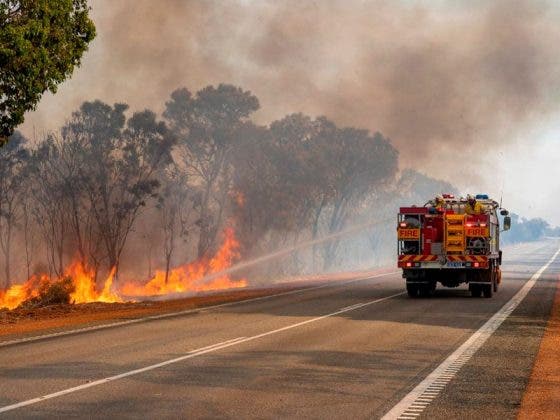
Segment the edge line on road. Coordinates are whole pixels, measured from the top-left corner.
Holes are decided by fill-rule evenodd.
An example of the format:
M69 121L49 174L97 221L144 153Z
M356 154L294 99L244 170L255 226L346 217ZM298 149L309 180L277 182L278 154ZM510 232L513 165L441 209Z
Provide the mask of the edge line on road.
M532 276L511 299L507 302L486 322L476 331L458 348L438 366L423 380L382 417L381 420L405 419L421 413L416 410L412 411L419 402L427 402L433 400L456 375L460 370L483 345L523 300L536 283L542 274L552 263L560 253L559 248L548 261L536 272ZM436 395L432 386L436 383L440 385Z
M406 293L405 291L399 293L365 302L353 307L345 308L320 316L255 335L248 337L240 337L190 351L182 356L126 372L97 380L49 394L6 406L0 407L0 413L3 413L34 404L47 400L52 399L114 381L149 371L173 364L202 355L240 344L252 341L312 323L334 316L388 300Z
M323 288L342 286L355 282L377 278L398 273L400 271L393 271L391 272L368 276L341 282L337 281L317 286L296 289L284 292L236 301L233 301L211 306L194 308L168 313L148 316L115 322L86 327L41 335L6 341L0 341L0 348L37 341L89 332L140 323L144 322L181 316L240 304L249 303L257 301L315 290Z

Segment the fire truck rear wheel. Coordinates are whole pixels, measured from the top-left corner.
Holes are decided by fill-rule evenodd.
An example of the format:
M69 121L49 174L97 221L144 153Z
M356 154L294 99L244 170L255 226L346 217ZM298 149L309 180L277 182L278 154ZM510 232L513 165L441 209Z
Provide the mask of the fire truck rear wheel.
M491 284L486 284L482 286L483 290L484 297L487 298L491 298L493 295L493 285Z
M406 287L408 295L408 296L413 297L417 297L419 292L419 288L418 285L414 284L408 284L407 282Z
M419 287L419 290L420 296L425 297L430 297L434 295L435 294L436 284L435 282L427 284L426 284Z
M482 293L482 289L480 285L476 284L471 284L470 287L472 297L479 298L480 298Z

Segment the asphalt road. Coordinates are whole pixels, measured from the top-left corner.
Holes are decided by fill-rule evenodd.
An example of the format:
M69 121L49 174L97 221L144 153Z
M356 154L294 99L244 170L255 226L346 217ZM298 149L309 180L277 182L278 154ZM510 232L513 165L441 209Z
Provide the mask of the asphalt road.
M502 289L491 299L471 298L465 286L455 289L438 288L434 298L410 299L404 293L404 285L399 273L343 282L332 282L320 287L279 296L212 309L201 310L192 314L4 347L0 347L0 417L13 418L27 417L176 418L380 418L397 404L501 309L558 250L560 241L550 240L511 248L504 255ZM430 400L411 413L408 418L515 418L523 394L551 306L560 271L559 255L542 274L523 300L483 344Z

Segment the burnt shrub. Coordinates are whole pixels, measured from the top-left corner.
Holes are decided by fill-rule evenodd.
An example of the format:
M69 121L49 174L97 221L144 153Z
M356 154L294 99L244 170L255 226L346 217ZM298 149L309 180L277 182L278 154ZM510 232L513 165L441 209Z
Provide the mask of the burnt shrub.
M55 282L46 282L41 285L38 295L23 302L20 306L20 308L33 308L61 304L67 304L71 303L71 295L75 290L75 288L71 277L67 276Z

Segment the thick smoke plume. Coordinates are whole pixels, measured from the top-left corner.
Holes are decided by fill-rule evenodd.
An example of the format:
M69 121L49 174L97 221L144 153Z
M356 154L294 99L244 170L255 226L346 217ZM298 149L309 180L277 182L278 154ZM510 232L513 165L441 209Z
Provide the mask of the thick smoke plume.
M401 165L429 166L437 147L438 156L458 147L463 151L505 143L531 125L540 124L558 110L560 80L558 8L544 1L411 2L407 1L232 1L134 0L113 2L97 0L91 3L99 34L86 58L83 66L55 97L46 98L35 115L30 116L25 129L58 124L84 100L98 97L105 101L128 101L134 109L147 107L160 110L172 90L181 85L195 90L205 85L227 82L249 89L260 99L262 108L257 115L258 122L265 123L293 112L327 116L342 125L351 125L378 130L391 138L401 153Z

